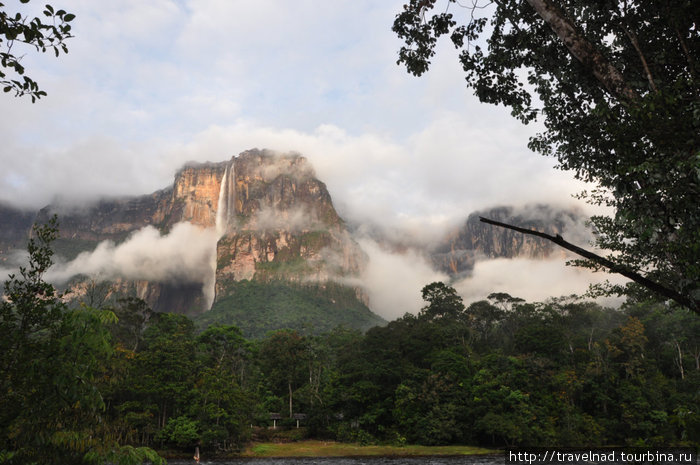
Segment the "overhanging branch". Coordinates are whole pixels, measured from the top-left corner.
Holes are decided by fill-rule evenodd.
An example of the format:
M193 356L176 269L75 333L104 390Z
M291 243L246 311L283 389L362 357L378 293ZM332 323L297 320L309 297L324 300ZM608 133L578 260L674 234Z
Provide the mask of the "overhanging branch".
M613 272L620 274L641 285L700 314L700 302L694 300L645 277L625 267L615 263L601 256L570 243L566 241L559 235L553 236L539 231L522 228L486 218L480 216L480 221L489 224L513 230L521 233L546 239L558 245L608 269Z
M568 50L577 60L590 69L592 73L608 92L625 102L634 102L638 100L638 96L634 89L627 83L622 74L585 36L559 5L554 0L526 0L536 12L550 27Z

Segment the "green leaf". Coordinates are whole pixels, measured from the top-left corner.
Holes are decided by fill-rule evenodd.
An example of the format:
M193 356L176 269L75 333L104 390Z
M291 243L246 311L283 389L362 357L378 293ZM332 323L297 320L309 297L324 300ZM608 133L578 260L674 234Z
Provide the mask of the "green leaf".
M7 93L8 92L12 90L12 86L7 86L3 88L3 91Z
M63 19L65 22L69 22L76 18L74 14L66 14L63 18Z

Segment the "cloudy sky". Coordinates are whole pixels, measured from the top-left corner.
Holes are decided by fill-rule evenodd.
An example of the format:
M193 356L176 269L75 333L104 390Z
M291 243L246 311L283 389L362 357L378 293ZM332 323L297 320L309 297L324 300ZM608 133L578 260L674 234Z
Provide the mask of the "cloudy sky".
M553 169L554 161L529 152L525 144L537 127L524 127L511 118L507 109L480 104L463 85L464 79L453 48L443 43L429 73L417 79L395 64L400 43L390 28L404 1L318 0L247 2L232 0L116 0L108 2L89 0L57 0L53 5L75 14L68 56L39 55L28 50L23 62L28 72L49 95L37 102L0 95L0 201L37 208L57 199L70 202L105 196L148 193L171 184L175 172L185 161L221 161L251 147L300 152L308 157L327 186L341 215L352 221L377 223L392 231L402 231L428 238L449 223L477 209L496 205L546 202L564 205L575 203L571 196L583 188L570 174ZM37 13L44 2L31 2L25 11Z

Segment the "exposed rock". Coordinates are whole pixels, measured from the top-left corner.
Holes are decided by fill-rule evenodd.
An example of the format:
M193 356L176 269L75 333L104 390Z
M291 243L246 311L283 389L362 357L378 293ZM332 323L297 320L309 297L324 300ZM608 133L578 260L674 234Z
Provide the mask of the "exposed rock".
M19 209L0 203L0 265L8 260L8 253L13 250L26 248L26 243L30 233L32 225L36 216L36 212L27 211Z
M261 281L282 280L300 283L309 281L320 282L356 275L366 259L359 247L350 237L343 222L336 212L326 186L316 178L313 169L305 158L296 154L279 154L262 150L249 150L228 161L217 163L189 163L177 172L172 186L149 195L129 198L102 200L85 208L71 209L52 205L44 208L37 214L37 222L45 222L55 213L59 215L60 237L55 246L59 257L69 261L82 252L91 252L101 241L110 240L118 244L124 241L133 233L151 225L166 235L178 222L186 222L205 228L216 228L220 238L217 248L217 263L212 264L212 277L199 276L195 282L154 282L141 279L117 279L108 292L143 298L152 308L192 314L206 310L212 303L205 286L213 285L218 296L226 295L227 283L248 279ZM0 212L0 219L13 224L11 240L27 236L34 217ZM80 295L80 282L72 282L73 295ZM366 303L366 297L360 288L355 292Z
M167 223L171 225L180 221L186 221L204 227L215 227L220 188L227 162L222 163L190 163L177 173L172 191L172 197L167 210L163 212L163 217L168 219Z
M315 178L313 170L305 158L295 154L277 155L266 151L252 150L243 153L234 159L231 167L233 192L223 192L222 197L233 203L233 208L223 220L226 224L225 233L217 245L217 261L216 292L217 298L227 294L227 283L244 280L268 281L277 279L299 282L309 281L320 282L358 274L366 259L359 247L350 237L335 210L325 184ZM359 289L358 294L367 300Z
M262 150L250 150L221 163L190 163L177 172L172 186L145 196L100 201L86 208L69 210L55 206L46 207L36 215L0 205L0 260L6 259L10 248L24 248L33 222L45 222L54 212L59 214L60 238L55 244L58 255L69 261L83 251L93 251L101 241L110 240L118 244L146 226L153 226L163 234L170 232L177 223L186 222L208 229L205 246L211 255L204 255L203 269L209 269L209 257L217 259L207 276L193 276L182 282L159 275L158 279L170 282L145 281L141 275L118 279L109 285L105 293L140 297L156 310L195 314L207 310L213 303L225 298L246 279L257 284L281 281L305 286L314 282L321 290L328 281L347 282L360 274L367 261L366 256L348 232L346 225L336 212L325 184L316 178L313 169L305 158L297 154L279 154ZM524 227L534 228L552 234L568 234L583 222L583 216L575 211L555 210L545 205L516 210L507 206L471 214L461 227L456 229L428 253L434 267L453 276L469 274L477 260L485 258L512 257L543 258L559 252L550 242L479 222L479 215ZM86 279L80 278L70 284L74 296L86 292ZM359 287L353 290L361 302L368 303L365 292Z
M95 282L94 280L77 278L70 285L68 290L63 296L64 301L69 302L78 299L91 306L99 307L111 299L123 297L136 297L148 303L151 309L158 312L189 313L195 308L201 308L204 303L202 299L201 284L197 283L164 283L142 280L133 280L119 279L109 282Z
M453 231L431 252L430 257L436 269L452 275L468 275L477 260L488 258L511 258L515 257L544 258L556 253L563 255L563 251L547 240L522 234L515 231L486 224L479 221L480 216L526 228L538 230L552 235L563 234L567 231L571 232L575 229L579 229L585 218L579 211L558 209L543 205L536 205L523 209L517 210L511 207L500 207L481 212L472 213L461 227Z

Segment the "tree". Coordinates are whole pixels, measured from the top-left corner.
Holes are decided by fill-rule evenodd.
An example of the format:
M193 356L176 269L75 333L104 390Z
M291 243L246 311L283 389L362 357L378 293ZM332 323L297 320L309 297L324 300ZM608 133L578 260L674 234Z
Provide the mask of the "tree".
M644 280L622 287L608 286L603 290L620 294L652 293L700 312L700 209L696 208L700 190L700 33L695 22L700 15L700 3L684 0L624 0L600 2L577 0L476 0L467 9L454 0L447 0L436 14L437 0L411 0L395 18L393 29L405 42L397 60L416 76L428 70L438 39L446 34L460 51L460 60L467 77L467 84L482 102L509 106L513 115L525 124L541 118L546 129L530 140L530 148L544 155L557 157L561 169L573 171L576 178L597 184L596 190L580 194L592 204L613 207L614 216L597 215L590 219L597 232L596 246L611 252L601 261L591 254L574 264L642 277L655 285L652 290Z
M278 330L273 332L260 344L260 359L263 371L269 383L275 386L276 392L280 393L286 390L288 397L289 417L293 417L293 397L294 391L303 375L303 369L308 358L304 337L292 330Z
M133 389L150 402L157 405L159 429L165 427L169 418L181 415L190 402L191 390L196 373L194 323L184 315L165 313L157 313L143 335L143 348L137 355L132 376Z
M48 464L81 463L140 463L147 458L154 463L163 463L162 459L151 449L121 446L105 432L102 415L104 402L97 385L112 352L107 325L117 322L113 312L85 307L68 309L52 285L44 281L43 276L52 264L51 244L59 234L55 216L47 224L35 226L28 244L29 266L20 268L19 275L11 275L6 282L0 306L0 430L0 463L44 463Z
M422 299L429 303L421 310L420 315L425 318L430 319L438 319L443 318L456 319L461 316L465 309L461 298L457 293L455 289L440 282L433 282L423 287L422 292Z
M113 310L118 318L118 322L114 325L112 325L111 330L114 341L125 349L135 352L139 349L139 346L143 339L143 335L149 321L154 313L144 300L134 297L118 298L118 305Z
M232 447L239 448L249 436L250 430L249 425L253 416L253 406L254 400L245 390L245 383L251 383L250 344L244 339L239 328L229 325L216 325L208 328L197 337L201 368L195 383L197 394L192 413L197 419L201 428L201 445L210 449L226 450Z
M70 23L76 16L61 9L56 10L49 4L45 5L43 13L46 18L35 17L31 19L20 12L12 13L2 10L4 4L0 2L0 83L5 93L14 91L16 96L30 95L33 103L46 94L33 79L25 74L25 69L21 62L23 56L18 54L13 49L17 43L33 47L36 51L45 52L52 49L57 58L61 52L69 53L65 41L72 37ZM19 0L25 5L31 0Z

